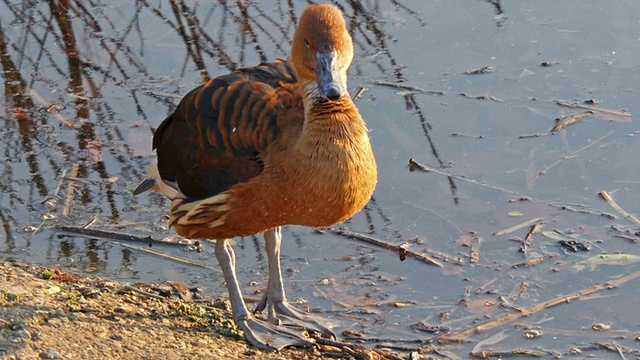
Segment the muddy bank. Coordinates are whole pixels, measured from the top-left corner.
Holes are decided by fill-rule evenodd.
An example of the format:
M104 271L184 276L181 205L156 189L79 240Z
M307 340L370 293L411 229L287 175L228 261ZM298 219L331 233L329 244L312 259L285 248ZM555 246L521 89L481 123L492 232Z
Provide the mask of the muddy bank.
M228 311L175 299L158 299L142 295L127 289L120 283L75 276L54 270L3 260L0 265L0 357L11 359L93 359L97 358L108 359L220 359L320 359L322 354L317 350L285 350L279 353L268 353L252 347L245 342L229 316Z

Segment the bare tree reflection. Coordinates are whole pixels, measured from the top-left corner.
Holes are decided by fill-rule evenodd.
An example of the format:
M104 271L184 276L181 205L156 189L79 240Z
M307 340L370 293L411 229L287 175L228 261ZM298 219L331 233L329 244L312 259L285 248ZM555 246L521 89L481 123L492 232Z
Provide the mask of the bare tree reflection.
M496 27L501 28L506 20L507 18L504 11L502 7L501 0L480 0L487 3L491 5L494 9L496 25Z
M64 189L71 189L70 216L55 221L82 224L94 218L100 219L102 227L121 222L125 216L139 216L132 209L140 206L127 190L145 175L147 162L137 158L135 152L140 146L131 138L132 128L149 138L162 117L171 111L177 102L174 96L182 95L196 82L206 81L215 74L289 55L290 42L302 8L288 0L271 2L219 1L204 4L178 0L103 3L84 0L62 0L43 2L15 2L3 0L0 5L0 61L3 72L4 110L2 116L3 135L0 149L8 160L0 165L0 215L6 240L4 246L9 252L18 246L15 230L40 220L44 214L42 203L56 194L57 206L63 206ZM393 40L382 17L381 8L390 6L411 19L421 27L425 25L419 14L399 0L334 0L346 15L358 54L364 54L378 73L365 75L384 77L400 82L408 80L403 65L394 52ZM431 126L415 94L403 97L407 111L422 127L426 144L441 166L445 165L430 134ZM365 208L365 220L370 232L381 231L399 237L384 209L375 199ZM59 243L61 257L74 256L68 252L84 252L84 260L97 269L104 268L108 252L93 242L85 242L83 250ZM166 199L152 194L145 206L159 213L166 208ZM61 178L63 171L75 166L79 169L73 179ZM356 63L353 71L362 77L365 72L362 63ZM129 266L131 260L122 258L122 266ZM455 198L455 185L451 179L451 188ZM72 188L66 186L71 180L76 185Z

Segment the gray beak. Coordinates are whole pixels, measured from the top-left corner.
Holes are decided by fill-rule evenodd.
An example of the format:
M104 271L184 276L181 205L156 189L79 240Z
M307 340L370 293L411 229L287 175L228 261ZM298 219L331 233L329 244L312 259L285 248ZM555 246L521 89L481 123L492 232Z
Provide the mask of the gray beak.
M315 71L320 95L325 98L332 101L337 100L346 93L346 89L341 80L337 64L337 52L334 51L328 54L324 53L317 53L317 59Z

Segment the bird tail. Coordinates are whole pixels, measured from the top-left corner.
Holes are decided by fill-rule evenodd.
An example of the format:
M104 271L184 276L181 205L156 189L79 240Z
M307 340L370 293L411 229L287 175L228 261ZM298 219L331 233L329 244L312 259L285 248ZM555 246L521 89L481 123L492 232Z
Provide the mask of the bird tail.
M159 190L156 179L152 178L147 178L138 185L133 192L133 195L137 196L138 195L149 190Z
M149 190L159 191L172 200L181 198L183 199L187 197L178 189L177 183L163 180L158 170L157 161L155 161L149 169L148 178L144 180L137 186L133 192L133 195L138 195Z

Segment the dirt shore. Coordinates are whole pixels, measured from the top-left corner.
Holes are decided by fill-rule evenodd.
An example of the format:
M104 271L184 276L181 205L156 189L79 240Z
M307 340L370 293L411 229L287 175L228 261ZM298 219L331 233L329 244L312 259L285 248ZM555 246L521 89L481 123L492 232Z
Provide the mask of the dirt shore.
M319 359L323 357L322 350L286 349L278 353L270 353L259 350L245 342L240 332L234 325L227 311L169 297L165 299L146 296L119 283L77 276L50 269L0 259L0 358L11 359L247 359Z

